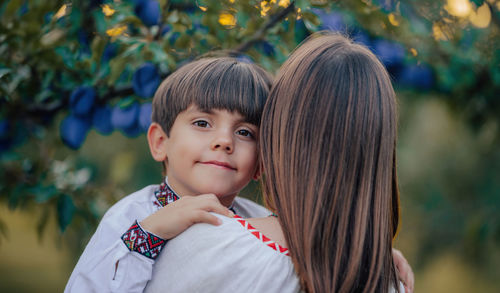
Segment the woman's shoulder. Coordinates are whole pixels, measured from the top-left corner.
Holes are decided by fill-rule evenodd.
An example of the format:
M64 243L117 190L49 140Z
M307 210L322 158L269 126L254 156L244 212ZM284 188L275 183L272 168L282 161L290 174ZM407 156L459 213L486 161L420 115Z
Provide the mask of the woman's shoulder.
M194 225L173 239L169 240L156 261L153 271L153 277L148 287L157 289L167 285L171 292L233 292L237 290L245 292L258 292L262 291L275 292L282 292L281 289L286 288L283 292L297 292L298 282L290 257L271 247L272 241L266 237L245 220L239 217L229 218L214 214L223 221L221 225L198 224ZM185 279L188 275L190 280Z
M169 241L168 246L176 245L183 246L187 243L192 243L192 245L203 247L211 246L211 251L217 252L217 248L224 249L236 249L241 254L264 253L288 255L288 250L284 244L282 233L278 223L273 221L273 219L261 218L245 219L237 215L233 218L226 217L215 213L211 213L221 220L221 225L216 226L203 223L193 225L175 238Z

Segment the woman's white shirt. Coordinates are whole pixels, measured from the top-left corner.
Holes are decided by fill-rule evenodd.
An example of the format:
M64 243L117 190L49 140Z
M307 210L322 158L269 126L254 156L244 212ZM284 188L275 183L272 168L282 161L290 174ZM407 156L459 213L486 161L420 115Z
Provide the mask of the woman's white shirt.
M219 227L207 224L196 224L168 242L153 266L153 275L144 292L300 292L299 281L295 273L291 258L287 255L288 251L267 238L248 224L245 220L238 218L233 219L214 214L223 221Z

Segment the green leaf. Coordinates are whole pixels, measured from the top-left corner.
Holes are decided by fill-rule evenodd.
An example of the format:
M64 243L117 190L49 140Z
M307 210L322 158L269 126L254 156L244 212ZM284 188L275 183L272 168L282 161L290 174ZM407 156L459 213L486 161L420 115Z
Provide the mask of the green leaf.
M305 22L306 20L308 21L315 26L317 26L321 24L319 17L314 13L310 11L306 11L302 12L302 18Z
M46 202L53 197L58 194L58 191L54 185L46 186L41 186L41 185L31 189L31 191L34 195L35 197L35 201L38 203L42 203Z
M152 52L153 58L154 63L162 63L167 62L168 58L168 57L165 51L158 42L153 42L149 44L148 49Z
M295 0L294 3L295 3L295 7L296 9L299 8L303 11L307 10L309 8L310 4L308 0ZM292 2L291 0L290 2Z
M41 240L43 239L43 235L46 229L50 215L48 206L45 206L41 215L37 223L36 228L37 235L39 240Z
M2 20L3 22L5 17L6 21L8 19L12 19L12 17L18 14L16 13L21 6L22 5L23 5L24 0L10 0L12 1L8 1L8 3L4 12L2 15Z
M0 79L4 76L10 73L12 70L8 68L3 68L1 69L0 70Z
M16 73L13 76L12 80L8 85L7 90L9 93L13 93L21 82L27 80L31 77L30 70L29 66L23 66L18 68Z
M167 18L167 22L171 24L174 24L178 22L180 18L179 16L179 12L176 10L175 10L171 12Z
M63 38L65 34L65 31L61 29L57 28L55 28L47 33L41 37L40 41L41 45L45 46L46 47L50 47L55 44Z
M144 46L145 44L141 42L142 43L134 43L129 46L121 55L123 57L137 56L140 52Z
M130 97L122 98L122 99L118 101L117 106L123 109L124 108L126 108L136 101L132 96L128 96Z
M112 86L113 85L114 85L117 80L120 76L127 65L129 59L125 58L115 58L111 60L110 60L109 64L111 71L108 81L108 85Z
M61 195L58 200L57 205L58 222L60 230L64 232L67 227L71 222L73 218L75 211L75 206L70 196L66 195Z
M182 24L173 24L172 26L172 30L176 32L185 33L187 29L186 25Z
M18 185L18 186L15 187L10 194L8 200L8 205L9 209L16 209L19 204L20 199L23 197L24 193L24 189L23 187Z
M303 18L304 24L309 31L313 32L318 30L318 27L321 23L318 17L314 13L310 12L304 12L303 14Z
M102 55L103 52L106 44L106 41L102 38L100 36L96 36L92 41L91 46L91 51L92 55L91 59L97 63L101 61Z
M176 47L180 48L185 49L189 47L191 43L191 39L189 35L185 34L183 34L176 40L175 45Z

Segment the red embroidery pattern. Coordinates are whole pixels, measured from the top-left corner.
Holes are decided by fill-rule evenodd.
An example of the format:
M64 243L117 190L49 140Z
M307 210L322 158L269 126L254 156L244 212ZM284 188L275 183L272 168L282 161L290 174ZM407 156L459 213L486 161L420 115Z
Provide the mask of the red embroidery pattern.
M142 229L136 220L135 223L123 234L121 238L130 251L135 251L151 259L156 259L166 242L167 241L157 236Z
M284 248L277 243L273 241L256 229L249 223L244 219L237 215L235 215L234 218L237 221L246 229L257 238L265 244L276 251L285 255L289 256L289 250L286 248Z
M178 197L169 187L164 181L160 186L160 189L155 192L155 196L161 208L162 207L163 207L170 203L171 203L179 199L179 195Z

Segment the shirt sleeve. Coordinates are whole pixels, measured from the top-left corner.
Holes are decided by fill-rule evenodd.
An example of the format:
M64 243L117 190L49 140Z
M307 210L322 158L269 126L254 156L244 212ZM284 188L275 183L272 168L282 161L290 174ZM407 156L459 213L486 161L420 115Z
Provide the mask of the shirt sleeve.
M142 229L138 222L150 214L150 210L144 208L144 203L138 203L134 202L114 207L105 215L81 256L71 275L64 292L143 292L147 282L151 279L154 262L165 242L163 239Z
M137 220L136 220L132 226L123 234L121 238L124 243L129 250L136 252L148 258L155 260L158 256L161 250L165 244L166 240L158 236L143 229Z

